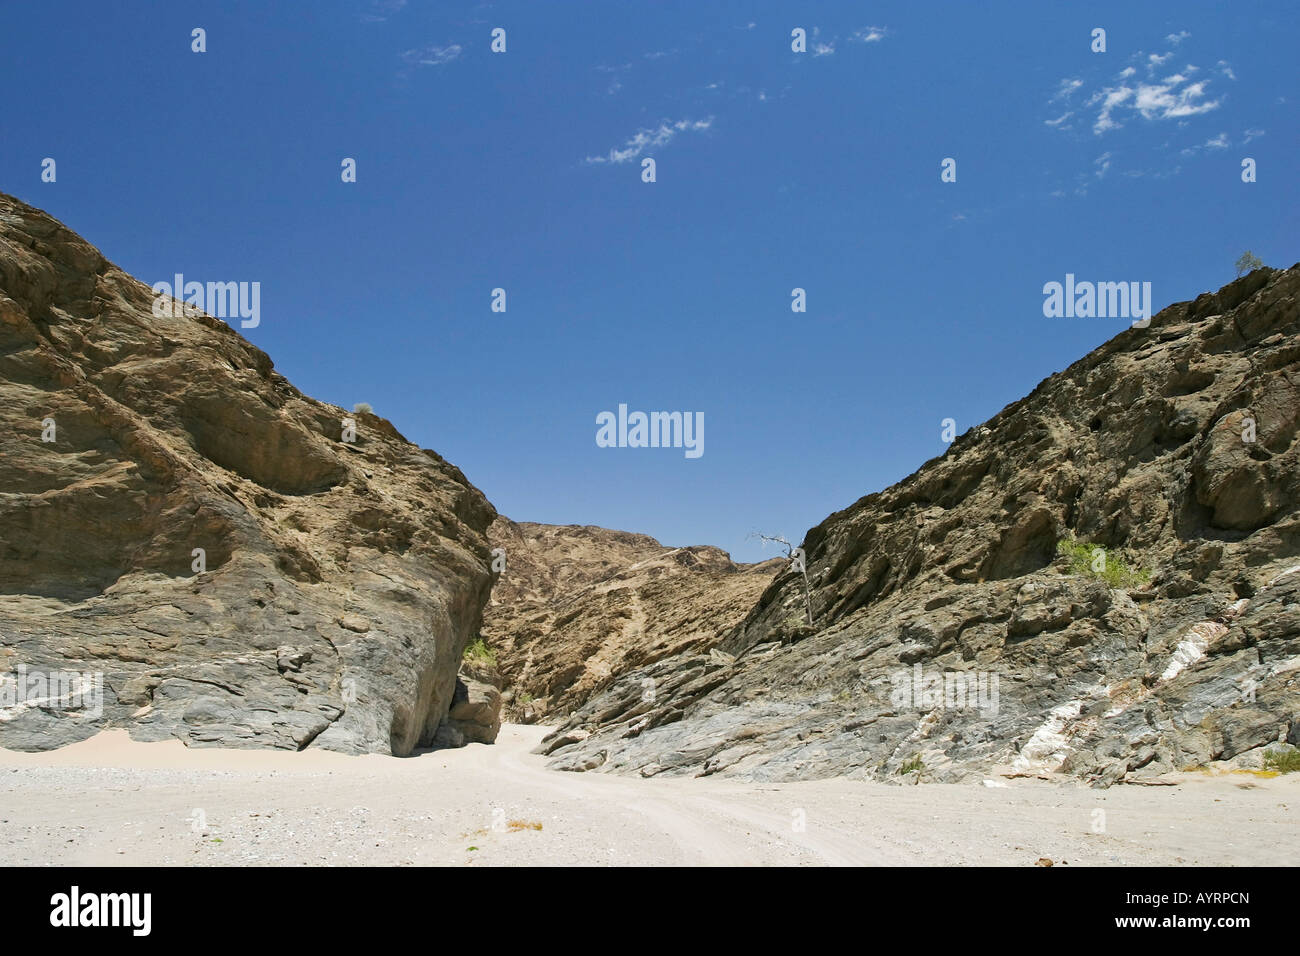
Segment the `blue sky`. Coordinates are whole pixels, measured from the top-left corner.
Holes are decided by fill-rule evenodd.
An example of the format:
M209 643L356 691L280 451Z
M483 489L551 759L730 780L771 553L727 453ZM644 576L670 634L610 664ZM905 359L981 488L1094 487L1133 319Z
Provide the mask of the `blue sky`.
M749 532L801 537L808 527L942 453L941 419L973 427L1126 326L1125 319L1045 319L1042 286L1070 274L1098 281L1150 281L1156 308L1222 285L1247 247L1276 267L1297 261L1298 6L1292 3L1186 4L911 3L537 2L468 4L391 0L318 0L312 4L136 2L113 5L45 0L0 11L0 75L8 92L0 126L0 188L56 215L125 269L149 283L172 277L261 282L261 326L244 331L304 393L348 407L365 400L410 438L457 463L503 513L518 520L591 524L649 533L670 545L713 543L746 560L771 556ZM689 460L680 449L598 448L595 416L618 407L704 413L704 455ZM341 182L342 158L356 158L357 183ZM793 28L808 32L808 53L791 52ZM1241 182L1242 158L1256 159L1257 183ZM42 158L57 160L57 182L41 182ZM940 182L940 162L957 160L957 182ZM506 29L506 53L490 52L493 28ZM807 312L790 311L794 287L807 290ZM191 52L193 28L206 30L207 53ZM641 182L642 158L655 159L657 182ZM1091 52L1093 28L1106 29L1106 53ZM489 310L496 287L506 289L507 312Z

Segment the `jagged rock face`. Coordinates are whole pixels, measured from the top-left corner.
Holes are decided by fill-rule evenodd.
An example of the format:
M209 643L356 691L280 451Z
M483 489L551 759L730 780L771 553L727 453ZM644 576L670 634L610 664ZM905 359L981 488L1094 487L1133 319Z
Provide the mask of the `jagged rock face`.
M802 574L783 572L719 646L724 655L685 654L622 674L543 744L558 769L681 774L731 774L778 780L844 775L903 781L958 780L988 775L1070 773L1102 785L1220 761L1257 761L1262 749L1300 743L1300 273L1259 270L1213 293L1164 309L1146 329L1128 329L958 441L908 479L829 517L805 536L814 626L805 625ZM1058 542L1071 536L1151 575L1107 580L1057 554ZM643 701L638 689L647 677L656 680L657 701Z
M103 673L103 708L99 716L19 694L0 710L0 747L42 750L89 736L108 724L127 725L138 740L177 737L191 744L329 749L402 754L431 739L452 703L462 649L477 628L491 585L486 530L496 513L454 465L409 443L381 417L351 414L303 396L272 368L271 360L223 322L205 315L154 317L151 288L121 272L84 241L41 212L0 193L0 671ZM341 441L347 417L356 418L356 442ZM196 574L196 549L202 549L206 569Z
M484 615L483 638L495 650L507 691L509 716L521 722L562 719L610 684L616 675L686 651L706 653L743 617L783 562L736 564L722 549L705 546L669 548L648 536L587 526L560 526L514 522L499 517L488 532L492 545L505 550L506 566ZM637 697L652 695L653 686L637 685Z

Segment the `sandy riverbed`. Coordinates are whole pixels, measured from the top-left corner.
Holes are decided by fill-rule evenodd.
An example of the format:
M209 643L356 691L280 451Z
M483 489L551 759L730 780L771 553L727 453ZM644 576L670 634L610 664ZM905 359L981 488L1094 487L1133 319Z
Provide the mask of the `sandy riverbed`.
M1012 779L1006 786L937 785L901 786L842 780L776 784L704 779L644 779L548 771L530 751L547 729L506 724L497 743L399 758L303 752L188 749L178 742L136 744L120 729L56 751L28 755L0 750L0 865L495 865L534 864L1031 865L1044 856L1058 865L1296 865L1300 859L1300 777L1186 774L1175 787L1120 786L1102 792L1071 783Z

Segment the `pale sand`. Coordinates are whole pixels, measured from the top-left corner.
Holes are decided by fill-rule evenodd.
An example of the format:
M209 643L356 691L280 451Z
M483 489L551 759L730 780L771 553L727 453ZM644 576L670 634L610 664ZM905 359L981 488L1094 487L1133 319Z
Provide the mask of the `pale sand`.
M1179 786L1090 789L1074 783L1013 780L1006 786L938 785L900 786L841 780L780 784L748 783L718 779L648 779L551 772L530 751L547 728L505 725L497 744L423 754L414 758L186 748L178 742L135 744L120 729L54 752L26 754L0 750L0 865L289 865L740 864L1031 865L1044 856L1058 865L1294 865L1300 862L1300 777L1185 774Z

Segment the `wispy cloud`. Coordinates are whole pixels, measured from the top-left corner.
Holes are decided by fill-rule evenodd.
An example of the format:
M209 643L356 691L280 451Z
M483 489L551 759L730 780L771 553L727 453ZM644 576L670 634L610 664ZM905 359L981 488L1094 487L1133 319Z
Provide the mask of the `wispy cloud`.
M1067 99L1078 89L1083 85L1083 81L1078 78L1066 78L1061 80L1060 84L1057 91L1048 102L1056 102L1060 100Z
M857 31L850 36L850 40L865 43L878 42L884 39L886 35L886 28L880 27L870 26Z
M838 34L824 40L821 37L821 32L819 27L814 26L809 37L809 49L815 58L835 54L840 38ZM846 39L851 43L877 43L885 39L889 34L888 28L879 26L868 26L850 33Z
M1096 111L1092 129L1098 135L1123 126L1125 120L1135 116L1148 121L1186 118L1210 112L1219 108L1223 102L1222 97L1210 96L1210 80L1193 78L1199 69L1190 63L1181 70L1159 79L1152 76L1155 67L1167 62L1173 54L1152 54L1146 57L1148 76L1147 80L1134 79L1138 71L1130 65L1118 73L1113 81L1086 95L1082 106ZM1069 100L1085 84L1077 78L1064 78L1048 101L1049 105ZM1068 113L1055 119L1044 120L1048 126L1062 127Z
M1209 100L1205 98L1206 84L1202 82L1189 83L1180 89L1176 88L1183 78L1177 77L1178 82L1155 84L1138 84L1132 106L1146 120L1179 118L1203 114L1218 108L1221 100Z
M1042 123L1055 130L1090 130L1099 137L1128 125L1137 128L1172 120L1174 129L1187 128L1189 119L1219 110L1227 102L1223 77L1235 79L1229 64L1221 59L1214 69L1203 70L1190 62L1174 67L1175 50L1192 36L1188 31L1179 31L1163 37L1169 47L1156 53L1136 50L1118 72L1103 68L1060 79L1047 96L1047 111ZM1117 176L1129 178L1165 178L1179 174L1181 167L1177 162L1166 163L1155 169L1127 168L1120 153L1107 150L1074 175L1074 183L1052 192L1052 196L1084 195L1101 180ZM1201 129L1199 141L1183 147L1176 155L1187 157L1206 152L1224 150L1262 134L1264 130L1247 130L1234 142L1225 131L1213 136ZM1160 151L1178 148L1167 141L1157 147ZM1142 152L1149 151L1155 144L1147 144Z
M456 60L462 54L462 47L458 44L452 44L444 47L432 46L405 51L401 55L403 61L410 65L421 66L433 66L442 65Z
M386 22L390 16L399 12L406 6L408 0L371 0L366 11L359 16L363 22Z
M639 157L648 149L664 147L673 141L679 134L684 132L708 130L713 125L714 117L710 116L702 120L693 120L661 121L656 128L639 130L621 146L611 148L606 155L590 156L585 159L586 164L620 164L629 162Z
M1221 132L1216 136L1199 145L1195 145L1183 148L1180 152L1182 156L1190 156L1202 150L1219 150L1229 148L1232 144L1225 132ZM1246 135L1246 141L1249 141L1249 133L1259 131L1248 131Z

